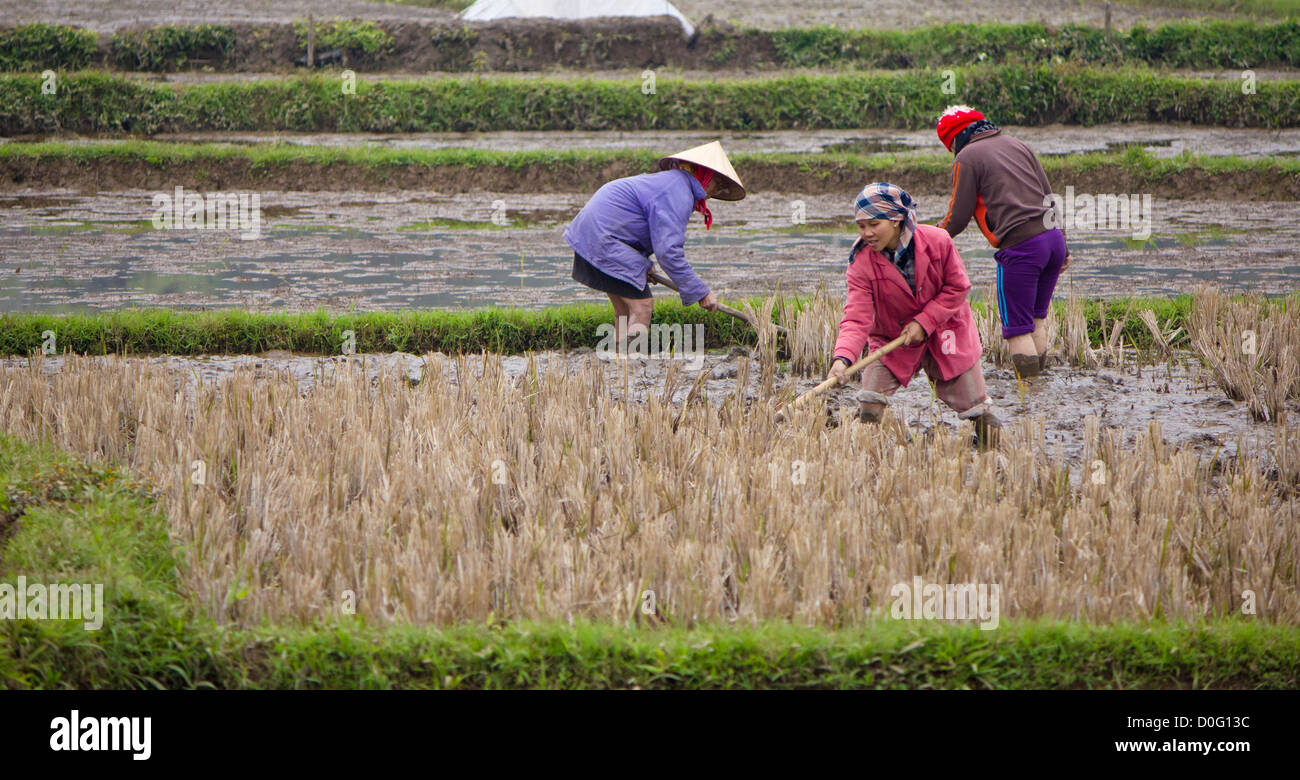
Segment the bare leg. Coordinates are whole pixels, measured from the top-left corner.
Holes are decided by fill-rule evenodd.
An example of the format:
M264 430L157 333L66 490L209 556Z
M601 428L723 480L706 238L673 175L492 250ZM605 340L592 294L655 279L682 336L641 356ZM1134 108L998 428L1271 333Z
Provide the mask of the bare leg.
M1034 325L1035 329L1032 334L1035 351L1040 356L1046 353L1047 349L1047 338L1045 325L1046 319L1034 318Z
M627 335L627 331L630 320L630 312L626 299L611 293L607 293L615 313L615 333L616 341L623 342Z
M623 299L630 313L627 329L629 340L648 337L648 330L651 323L653 308L653 298L646 298L642 299Z
M1008 349L1012 355L1032 355L1036 357L1038 353L1035 343L1035 333L1029 333L1015 336L1007 340Z

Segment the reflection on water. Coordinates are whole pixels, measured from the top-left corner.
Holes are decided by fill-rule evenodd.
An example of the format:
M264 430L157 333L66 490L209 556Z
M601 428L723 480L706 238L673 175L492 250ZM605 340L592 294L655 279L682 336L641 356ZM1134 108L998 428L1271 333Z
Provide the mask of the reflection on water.
M558 149L649 150L667 153L719 139L730 154L801 153L887 154L905 156L945 154L932 130L847 130L701 131L661 130L635 131L509 131L449 133L274 133L216 131L157 135L153 139L168 142L199 142L243 146L269 143L316 147L377 147L403 150L459 148L510 151L552 151ZM1300 152L1300 129L1231 128L1143 123L1128 123L1087 126L1004 127L1005 131L1026 143L1040 155L1064 155L1141 148L1162 159L1186 152L1204 155L1274 155ZM123 138L60 136L31 136L0 140L6 143L49 140L72 144L117 143Z
M432 197L427 193L403 193L366 200L295 193L263 198L276 221L265 226L261 240L241 241L235 233L135 229L146 193L113 193L87 197L13 196L0 200L0 311L63 311L145 306L312 310L541 306L607 299L569 279L573 256L560 235L568 217L586 200L581 194L511 198L505 225L491 224L494 198L482 194ZM1300 289L1300 261L1292 249L1300 239L1300 204L1282 204L1252 211L1243 225L1215 226L1206 216L1225 213L1223 204L1177 203L1180 213L1166 204L1151 238L1142 242L1119 232L1071 231L1072 269L1063 283L1075 295L1177 294L1209 281L1229 291L1279 292ZM856 237L838 199L808 199L809 224L791 226L788 196L758 194L739 203L719 204L713 229L705 232L696 217L688 231L687 256L699 275L723 297L808 293L820 286L842 293L847 255ZM995 282L994 250L971 228L956 240L973 284L980 289Z

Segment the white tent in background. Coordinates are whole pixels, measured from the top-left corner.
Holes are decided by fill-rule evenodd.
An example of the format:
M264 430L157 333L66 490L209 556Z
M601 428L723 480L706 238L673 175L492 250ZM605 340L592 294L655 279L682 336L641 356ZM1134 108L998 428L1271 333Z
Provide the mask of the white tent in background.
M485 21L513 17L537 18L544 17L571 20L601 17L631 16L635 17L672 16L682 24L686 37L693 36L694 28L672 3L665 0L478 0L462 12L461 18L468 21Z

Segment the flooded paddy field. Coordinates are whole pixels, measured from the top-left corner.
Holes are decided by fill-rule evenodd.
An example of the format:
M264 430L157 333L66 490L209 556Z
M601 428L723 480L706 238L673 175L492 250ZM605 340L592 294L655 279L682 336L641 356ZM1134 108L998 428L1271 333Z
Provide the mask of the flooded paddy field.
M363 192L262 192L257 238L243 240L241 231L172 230L154 228L153 191L82 193L56 190L11 192L0 195L0 311L99 311L127 306L242 308L261 310L456 308L492 305L537 307L605 298L570 280L572 254L561 232L590 194L442 193L425 191ZM1300 288L1300 203L1155 199L1149 224L1132 224L1128 230L1067 230L1073 264L1058 286L1058 295L1093 296L1166 295L1183 293L1206 281L1228 292L1284 293ZM847 256L855 236L845 196L757 193L739 202L715 204L712 230L693 218L688 230L687 259L721 297L811 293L821 286L841 294ZM995 282L993 251L973 225L956 239L978 296ZM916 193L921 222L935 223L946 207L947 193Z
M349 372L365 372L374 387L384 382L418 387L423 380L456 384L461 371L481 378L486 365L510 382L535 371L542 375L558 373L576 380L597 368L610 399L644 404L651 396L684 404L701 372L705 375L699 397L716 406L738 395L748 406L764 397L761 362L750 349L734 347L728 352L711 351L694 359L609 358L587 348L516 356L485 355L456 358L437 353L418 355L403 353L320 356L274 351L258 355L46 357L0 359L0 381L11 371L39 371L47 377L69 369L69 362L117 369L140 364L175 375L178 388L218 384L235 377L292 380L305 398ZM1102 427L1121 430L1125 448L1157 422L1165 442L1210 458L1265 453L1285 427L1252 421L1245 404L1229 401L1190 352L1177 352L1165 362L1153 365L1129 364L1085 370L1057 363L1045 374L1019 385L1012 370L984 365L989 398L1010 437L1022 435L1021 424L1032 424L1028 434L1043 439L1052 454L1070 460L1080 459L1085 443L1085 418L1096 415ZM922 374L891 398L890 411L915 436L967 426L948 407L936 400ZM826 395L826 407L837 423L857 424L856 385L847 385ZM821 377L792 376L783 362L776 372L772 390L778 395L807 392ZM1300 404L1290 403L1290 415L1300 414Z
M751 132L675 130L639 131L514 131L459 133L317 133L209 132L156 134L150 139L163 142L228 144L239 146L273 143L301 146L344 147L369 146L404 150L457 148L502 151L548 151L558 149L652 150L681 149L720 139L727 151L742 154L777 153L800 154L810 153L887 154L903 157L936 155L944 152L933 130L854 129L850 130L790 130ZM1005 130L1044 156L1143 149L1158 158L1170 158L1187 152L1208 156L1300 155L1300 129L1227 128L1175 123L1124 123L1086 127L1069 125L1007 126ZM132 139L62 134L0 138L0 143L22 143L52 141L69 144L105 144Z

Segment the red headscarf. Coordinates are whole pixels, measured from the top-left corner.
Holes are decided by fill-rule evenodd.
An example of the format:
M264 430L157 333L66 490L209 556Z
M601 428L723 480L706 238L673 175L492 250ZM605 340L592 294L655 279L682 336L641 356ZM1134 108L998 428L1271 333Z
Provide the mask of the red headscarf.
M691 170L694 176L701 185L706 191L714 173L711 169L705 167L697 164L691 164ZM712 215L706 204L707 194L706 197L696 201L694 211L702 213L706 226L706 230L710 229L712 221Z

